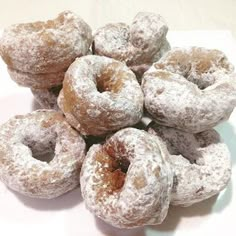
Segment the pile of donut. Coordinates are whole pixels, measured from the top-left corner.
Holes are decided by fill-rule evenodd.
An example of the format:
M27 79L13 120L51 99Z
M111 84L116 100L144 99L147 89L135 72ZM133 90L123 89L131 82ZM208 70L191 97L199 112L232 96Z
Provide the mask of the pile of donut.
M88 24L75 14L69 11L64 11L56 19L48 21L14 25L5 29L0 40L0 53L7 66L10 76L17 84L30 88L35 98L42 108L29 114L16 116L0 126L0 180L12 189L29 197L52 199L59 196L79 186L87 208L97 216L115 227L128 228L162 223L166 216L170 205L188 206L209 198L217 194L226 187L231 175L231 166L229 150L213 127L229 118L236 104L236 77L233 66L222 51L196 47L171 49L166 37L168 28L164 19L158 14L142 12L137 14L131 25L120 23L108 24L100 28L93 34Z

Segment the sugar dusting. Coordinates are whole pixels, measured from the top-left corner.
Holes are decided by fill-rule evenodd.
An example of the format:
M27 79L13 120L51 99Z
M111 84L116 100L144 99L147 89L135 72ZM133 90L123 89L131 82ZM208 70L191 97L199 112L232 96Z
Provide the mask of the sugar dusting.
M64 11L56 19L45 22L39 22L24 24L13 25L5 29L0 41L0 50L2 58L10 68L24 72L29 72L33 74L44 73L49 73L62 71L70 65L76 57L86 55L92 41L92 35L90 27L79 17L70 11Z
M188 132L195 133L203 131L213 127L228 118L232 112L236 104L236 86L235 74L233 74L233 66L227 60L224 54L216 50L209 50L201 48L191 48L189 49L174 49L166 54L160 61L156 63L144 74L142 84L145 100L145 106L148 111L156 122L166 126L174 127ZM188 57L192 55L194 58L193 62ZM186 60L180 59L185 57L186 54L188 56ZM194 70L199 67L198 71ZM194 64L198 62L198 66ZM203 72L201 74L200 67Z
M0 127L0 146L1 154L0 163L0 178L6 185L14 190L31 197L44 198L53 198L61 195L73 189L79 185L79 173L85 154L85 143L81 136L69 126L62 114L52 110L41 110L22 116L15 116ZM43 153L49 149L54 149L55 145L54 158L49 163L40 161L32 157L32 150L35 153Z
M68 113L75 118L72 125L85 135L102 135L121 128L135 124L141 119L143 111L143 95L140 86L131 70L123 63L110 58L92 55L88 55L77 59L69 68L65 75L65 79L63 83L63 99L61 96L59 106L68 118ZM102 84L104 91L98 91L98 80ZM70 118L67 119L70 123Z
M230 179L231 173L231 167L230 154L226 144L221 142L219 134L214 129L195 134L186 133L176 129L158 125L153 122L149 126L148 132L157 136L167 145L167 149L171 154L170 163L174 173L174 183L171 196L171 204L174 205L188 206L216 195L226 187Z
M167 151L158 138L143 131L132 128L127 128L117 132L112 136L102 145L93 145L88 152L82 167L81 174L81 190L87 207L99 217L116 227L125 228L131 228L151 224L160 224L166 216L169 207L170 195L172 187L173 177L169 164ZM105 153L122 164L129 162L128 170L125 175L125 180L121 188L112 192L106 191L107 183L104 179L101 173L108 166L106 161L103 165L101 161L96 161L96 157L100 152ZM97 190L104 189L103 192Z
M153 62L158 60L164 53L170 49L169 44L166 39L166 36L168 29L167 25L165 21L160 15L152 13L146 12L139 12L135 17L131 25L129 26L123 23L109 24L105 25L97 30L94 35L94 40L93 49L95 54L110 57L124 62L134 70L134 72L140 76Z

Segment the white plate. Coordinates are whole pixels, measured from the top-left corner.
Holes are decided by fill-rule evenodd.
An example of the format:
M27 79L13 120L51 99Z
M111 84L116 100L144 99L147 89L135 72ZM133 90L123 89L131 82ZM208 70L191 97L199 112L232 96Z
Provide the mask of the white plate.
M111 236L121 235L128 236L152 236L156 235L160 236L175 235L187 236L198 235L223 235L235 231L234 220L236 217L236 202L233 193L236 189L236 185L235 181L236 177L235 169L236 159L236 112L234 112L229 121L220 125L217 129L228 146L232 155L233 170L232 179L227 189L218 196L187 208L171 207L166 220L162 225L153 227L148 227L131 230L122 230L116 229L106 224L92 215L84 206L79 189L73 191L63 196L53 200L41 200L25 197L10 190L0 183L0 235L7 236L19 235L30 236L54 235L61 236L98 236L102 235ZM7 73L4 63L0 60L0 123L4 122L12 116L16 114L22 114L32 111L34 107L33 97L28 89L18 87L15 83L11 81ZM188 46L193 45L204 46L210 48L217 48L225 52L232 62L236 62L236 45L228 31L194 31L190 32L170 32L168 36L172 46Z

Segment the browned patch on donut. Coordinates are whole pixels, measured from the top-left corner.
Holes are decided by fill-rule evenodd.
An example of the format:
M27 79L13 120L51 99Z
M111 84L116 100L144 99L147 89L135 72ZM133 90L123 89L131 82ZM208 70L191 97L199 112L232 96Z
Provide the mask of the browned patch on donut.
M41 127L47 128L53 126L56 122L60 122L64 121L64 116L63 118L62 114L58 113L56 113L54 114L47 119L43 120L41 124Z
M46 170L42 172L40 180L42 184L45 184L52 181L53 180L57 179L61 179L63 175L61 172L57 171L46 171Z
M170 73L165 71L158 71L154 73L157 75L155 76L161 77L163 79L169 79L170 77Z
M147 184L147 182L146 178L144 174L144 172L140 172L138 176L134 177L133 182L134 187L139 190L140 189L144 188Z
M59 15L59 16L53 20L49 20L45 22L41 21L37 21L32 23L25 23L16 25L16 26L13 31L16 33L20 33L23 30L34 32L35 32L46 29L54 29L61 25L65 22L65 14L64 12L60 14Z
M62 180L63 175L61 172L57 171L46 171L48 170L43 171L41 175L39 176L36 174L34 174L38 172L38 169L37 168L31 170L31 175L29 178L29 173L27 172L22 172L21 176L22 176L21 180L22 184L25 188L28 191L33 194L37 194L41 193L44 186L47 187L48 187L49 184L54 184L55 180L57 180L56 183L59 180Z
M105 195L110 195L116 192L120 191L120 190L123 186L125 181L126 173L123 172L120 166L120 163L114 158L110 156L103 150L98 152L97 152L95 156L95 161L99 162L99 166L97 169L97 174L101 180L101 184L96 187L97 195L97 199L100 200Z
M174 51L170 53L168 58L167 59L164 63L156 63L155 66L156 69L166 69L167 65L168 66L176 67L178 64L182 65L186 65L190 63L190 59L189 55L182 51Z
M81 113L82 113L86 114L87 110L88 106L89 108L89 104L84 98L83 100L78 96L77 91L73 88L71 83L67 79L67 77L65 77L65 79L63 83L63 88L62 92L64 95L64 99L62 100L63 106L63 112L66 113L72 113L73 109L74 111L75 104L79 104L81 105L80 108Z
M153 171L157 179L158 178L160 177L160 172L161 170L160 166L158 166L153 170L155 171Z
M63 91L64 97L62 101L61 100L63 107L63 111L64 113L68 113L72 112L74 104L75 103L73 102L77 100L75 96L71 93L69 88L70 84L68 87L66 83L64 83L63 86ZM69 90L68 91L68 92L65 91ZM66 96L66 100L65 98Z
M229 65L226 58L222 55L220 51L216 50L204 50L201 48L193 48L190 52L182 51L177 50L177 51L172 52L167 59L165 63L156 63L155 66L156 69L164 69L168 66L173 66L171 67L175 68L179 66L184 67L187 73L185 76L188 76L188 71L190 71L193 65L194 69L199 75L205 73L209 72L212 67L214 64L219 68L224 68L229 71Z
M199 74L208 72L214 62L216 62L216 58L220 55L217 55L220 53L216 50L213 50L205 52L203 51L199 48L194 48L190 56L191 61L196 64L196 70Z
M121 89L123 85L123 78L126 76L124 71L123 73L120 68L119 70L120 65L118 63L114 62L112 63L111 63L107 66L101 71L101 75L96 78L98 91L102 92L107 91L113 92L114 93L118 93ZM117 73L116 70L116 69L118 69Z
M165 65L161 63L157 63L153 65L155 66L154 67L157 69L165 69Z
M12 67L13 65L12 60L10 56L7 52L7 50L6 52L3 48L1 51L1 55L4 61L7 65L8 67Z
M7 161L5 158L5 154L6 155L4 151L0 150L0 165L3 164L1 165L5 165ZM1 148L2 148L2 147L1 146Z
M153 72L146 74L150 77L153 77L159 79L170 79L170 73L165 71L155 71L157 72Z
M42 31L39 35L40 39L49 47L53 46L57 43L56 42L53 38L53 37L52 33L46 32L47 31Z

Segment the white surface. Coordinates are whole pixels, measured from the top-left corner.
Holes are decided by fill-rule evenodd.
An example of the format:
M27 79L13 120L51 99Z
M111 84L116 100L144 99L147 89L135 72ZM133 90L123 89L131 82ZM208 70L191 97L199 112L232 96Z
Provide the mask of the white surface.
M236 161L236 112L234 112L229 121L222 124L217 128L230 149L232 155L233 169L232 179L227 189L218 196L205 201L188 208L171 207L166 220L162 225L131 230L122 230L116 229L104 223L100 220L94 217L90 212L86 210L79 189L53 200L41 200L28 198L13 192L0 183L0 235L7 236L19 235L30 236L54 235L61 236L106 236L114 236L118 235L125 236L165 236L174 235L178 236L221 235L235 231L234 222L236 218L236 201L234 192L236 188L236 173L235 169ZM19 87L9 79L5 65L0 60L0 79L1 83L0 90L0 123L2 123L15 114L23 114L32 110L34 106L32 96L29 89ZM236 45L231 35L228 31L191 31L189 32L170 32L168 36L172 46L188 46L193 45L204 46L210 48L216 48L224 51L231 61L236 63Z

